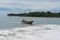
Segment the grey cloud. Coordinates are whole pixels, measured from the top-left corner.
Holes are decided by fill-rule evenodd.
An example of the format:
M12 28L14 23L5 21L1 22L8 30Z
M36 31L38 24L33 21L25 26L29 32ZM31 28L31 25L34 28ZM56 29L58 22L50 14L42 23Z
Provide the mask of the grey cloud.
M17 8L21 10L22 9L26 9L39 10L51 10L60 8L59 4L60 6L60 1L58 0L0 0L0 7L4 7L14 10Z

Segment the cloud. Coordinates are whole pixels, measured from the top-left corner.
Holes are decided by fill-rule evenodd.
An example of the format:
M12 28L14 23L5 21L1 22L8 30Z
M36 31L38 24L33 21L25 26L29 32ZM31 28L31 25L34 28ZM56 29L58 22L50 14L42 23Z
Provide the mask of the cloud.
M51 10L49 11L55 10L59 10L60 6L60 0L0 0L0 7L2 7L14 10L16 11L20 9L21 10L22 9L23 10L27 9L25 10L30 9L34 11L39 10L45 11L47 11Z

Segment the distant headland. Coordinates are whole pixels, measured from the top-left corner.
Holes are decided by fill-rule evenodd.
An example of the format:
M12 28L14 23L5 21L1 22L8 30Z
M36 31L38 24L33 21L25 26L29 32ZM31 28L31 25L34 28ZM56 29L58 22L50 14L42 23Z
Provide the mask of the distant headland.
M17 13L19 14L15 13L10 13L6 15L8 16L18 16L29 17L60 17L60 12L55 13L57 12L52 12L48 11L46 12L34 12L22 13Z

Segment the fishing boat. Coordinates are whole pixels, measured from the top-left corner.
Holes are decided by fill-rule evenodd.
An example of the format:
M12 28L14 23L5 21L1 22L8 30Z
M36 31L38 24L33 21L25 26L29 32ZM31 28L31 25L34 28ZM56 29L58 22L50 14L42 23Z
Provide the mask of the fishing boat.
M24 24L32 24L34 22L32 21L27 21L23 19L21 22Z

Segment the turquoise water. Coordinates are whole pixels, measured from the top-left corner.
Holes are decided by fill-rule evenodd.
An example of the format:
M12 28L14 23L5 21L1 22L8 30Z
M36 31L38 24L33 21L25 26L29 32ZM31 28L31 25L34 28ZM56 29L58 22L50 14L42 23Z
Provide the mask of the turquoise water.
M25 19L26 20L30 21L33 20L33 22L34 20L33 25L46 24L56 24L60 25L60 18L52 18L40 17L14 17L4 16L0 16L0 29L8 29L18 27L22 27L31 26L26 24L21 24L21 20Z

